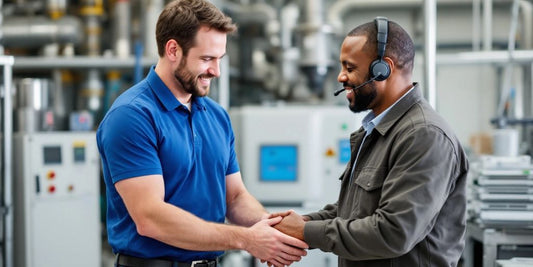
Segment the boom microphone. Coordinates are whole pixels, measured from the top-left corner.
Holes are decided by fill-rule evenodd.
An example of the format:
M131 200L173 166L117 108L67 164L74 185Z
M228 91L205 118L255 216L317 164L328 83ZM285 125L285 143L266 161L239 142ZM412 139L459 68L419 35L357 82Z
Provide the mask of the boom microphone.
M359 85L354 88L353 91L357 90L367 84L373 81L378 78L381 74L382 73L378 73L378 75L376 75L370 79ZM346 90L345 88L340 88L342 89L339 89L334 92L334 96L336 96L340 94L342 92Z

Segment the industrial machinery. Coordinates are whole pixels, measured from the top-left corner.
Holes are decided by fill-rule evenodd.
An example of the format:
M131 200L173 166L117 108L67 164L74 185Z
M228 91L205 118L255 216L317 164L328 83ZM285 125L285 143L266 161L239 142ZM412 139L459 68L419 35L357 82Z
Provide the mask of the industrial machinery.
M17 133L14 138L14 237L14 266L83 266L92 267L101 265L101 247L99 195L99 161L94 132L41 132L37 133Z
M469 209L473 219L477 223L483 226L510 227L528 228L533 227L533 182L531 179L533 176L533 167L530 156L526 155L512 157L490 156L481 156L479 161L472 164L472 168L471 172L473 181L471 185L472 195Z
M350 158L350 133L358 128L363 117L362 113L354 114L345 106L326 106L314 105L300 106L247 106L231 109L230 113L235 131L237 150L243 178L248 190L260 201L268 206L315 207L321 207L325 204L335 202L339 192L340 184L339 178Z
M237 153L244 182L249 192L257 198L271 212L283 211L291 208L300 214L316 211L325 205L336 201L340 190L340 177L350 159L350 133L358 128L365 114L361 113L355 114L350 111L347 106L299 105L281 105L279 106L246 106L231 109L230 113L235 133ZM307 256L290 266L322 267L337 266L337 256L317 250L309 250Z
M495 266L496 259L509 259L519 257L531 257L533 253L533 186L532 182L533 166L529 155L507 156L482 155L477 161L472 161L469 179L469 221L467 225L466 242L464 257L464 267L478 266L482 261L482 266Z

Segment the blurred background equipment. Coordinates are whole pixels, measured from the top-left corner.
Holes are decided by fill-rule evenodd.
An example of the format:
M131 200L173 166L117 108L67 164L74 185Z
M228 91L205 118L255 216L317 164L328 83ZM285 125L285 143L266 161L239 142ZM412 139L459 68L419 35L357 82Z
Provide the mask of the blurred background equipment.
M402 25L414 39L417 54L413 80L420 81L426 98L452 126L461 141L469 150L472 163L470 205L471 218L468 227L464 266L503 266L512 257L533 257L533 239L528 234L532 227L529 216L532 204L528 157L533 154L533 3L528 0L211 0L240 26L238 33L229 37L226 57L221 62L221 77L213 83L210 96L230 112L235 128L236 142L244 180L249 190L272 211L292 208L301 213L312 211L334 201L338 193L339 180L349 156L348 135L359 127L363 115L349 112L344 96L334 97L333 92L340 87L336 79L339 71L339 49L346 34L356 25L384 16ZM43 253L73 241L72 235L90 251L90 255L101 247L101 264L90 261L91 265L113 266L105 230L105 191L100 177L99 164L92 163L94 131L117 96L142 78L158 58L155 41L155 23L160 12L169 0L0 0L0 64L2 68L2 156L0 266L13 267L15 255L28 266L41 263ZM17 224L16 235L28 237L22 241L14 237L14 221L52 220L51 216L34 216L45 210L51 215L68 211L74 214L86 208L91 210L91 217L86 217L86 230L67 227L61 233ZM312 249L298 266L315 267L336 266L336 256ZM242 252L228 252L224 266L238 267L259 266L259 262ZM45 164L42 147L60 147L62 163ZM85 144L86 163L66 160L75 157L78 140ZM45 191L52 180L43 179L52 168L57 174L54 194ZM75 183L71 194L60 191L61 183ZM93 213L95 206L88 206L95 198L100 199L100 215ZM74 168L87 168L82 176L69 174ZM54 233L46 245L42 235ZM33 191L38 183L41 190L38 195ZM75 253L65 248L62 253ZM56 262L55 266L71 266ZM84 197L92 200L82 204Z
M354 114L347 108L343 106L303 105L292 105L275 104L260 106L244 106L229 110L236 137L236 146L244 182L248 190L270 211L283 211L293 209L301 215L321 209L325 204L336 202L340 189L340 177L350 159L350 133L359 128L364 114ZM309 266L332 267L337 265L336 256L316 250L309 250L307 256L290 266ZM233 261L239 255L245 257L246 253L232 254Z
M15 251L14 266L84 266L91 267L101 265L101 253L99 187L99 160L94 132L40 132L38 133L16 133L14 140L14 160L15 164L14 175L15 179L14 188L14 245Z
M310 210L315 210L323 207L325 203L335 203L340 189L340 177L349 161L351 154L349 137L351 132L359 128L364 114L354 115L349 109L341 106L303 105L266 105L264 106L245 106L231 110L230 114L236 136L241 137L236 141L236 145L244 181L251 194L268 207L306 208Z

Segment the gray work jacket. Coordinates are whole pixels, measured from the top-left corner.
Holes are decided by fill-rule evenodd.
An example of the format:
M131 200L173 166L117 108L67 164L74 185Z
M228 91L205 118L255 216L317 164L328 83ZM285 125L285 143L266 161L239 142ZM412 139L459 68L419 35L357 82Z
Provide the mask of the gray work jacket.
M385 116L366 139L361 149L352 177L350 177L353 161L365 134L362 128L351 134L351 160L341 177L342 185L337 203L325 206L323 210L310 214L311 220L305 224L304 237L309 246L339 255L339 267L351 267L396 266L401 267L430 266L456 266L464 247L466 223L466 195L465 190L468 162L465 154L459 142L448 125L430 106L423 98L417 84L415 88L402 98Z

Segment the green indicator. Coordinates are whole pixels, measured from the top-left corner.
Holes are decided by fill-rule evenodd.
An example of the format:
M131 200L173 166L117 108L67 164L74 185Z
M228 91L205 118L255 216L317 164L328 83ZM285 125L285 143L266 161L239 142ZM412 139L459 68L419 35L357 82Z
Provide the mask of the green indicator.
M348 129L348 125L345 123L344 122L341 126L342 130L347 130Z
M530 170L524 170L523 173L525 175L530 175Z

